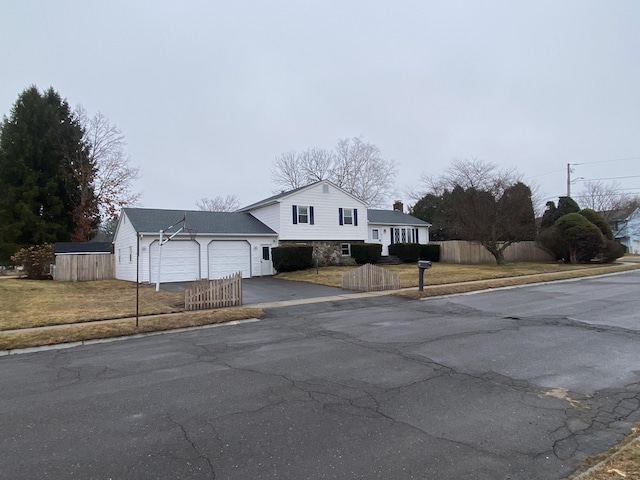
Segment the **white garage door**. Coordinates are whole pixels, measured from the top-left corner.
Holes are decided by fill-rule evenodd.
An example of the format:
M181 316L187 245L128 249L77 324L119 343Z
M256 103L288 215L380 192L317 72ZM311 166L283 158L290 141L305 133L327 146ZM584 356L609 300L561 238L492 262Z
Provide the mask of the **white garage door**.
M199 245L196 241L178 240L173 240L163 244L162 249L161 283L170 282L181 282L198 280L200 277L199 272L200 254ZM150 273L151 283L157 282L159 251L159 245L157 241L151 244L150 249Z
M209 278L211 279L224 277L241 271L243 279L251 277L251 269L250 246L246 241L215 241L209 244Z

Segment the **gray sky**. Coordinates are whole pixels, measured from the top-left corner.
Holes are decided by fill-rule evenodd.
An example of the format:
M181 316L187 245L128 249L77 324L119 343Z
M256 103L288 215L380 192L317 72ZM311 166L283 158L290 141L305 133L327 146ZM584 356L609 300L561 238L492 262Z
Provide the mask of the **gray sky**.
M80 102L90 114L100 111L123 130L133 162L143 173L135 188L143 192L142 207L195 209L197 198L236 194L243 206L273 194L270 171L274 158L282 152L317 147L333 148L339 138L361 136L400 165L396 197L410 203L404 191L423 173L440 174L452 159L476 157L521 172L528 184L538 184L542 201L566 194L566 164L575 163L573 178L632 177L615 180L631 193L640 194L640 4L637 0L433 1L134 1L0 0L0 112L7 115L19 94L32 83L42 90L52 85L73 107ZM582 188L579 180L571 187L574 194Z

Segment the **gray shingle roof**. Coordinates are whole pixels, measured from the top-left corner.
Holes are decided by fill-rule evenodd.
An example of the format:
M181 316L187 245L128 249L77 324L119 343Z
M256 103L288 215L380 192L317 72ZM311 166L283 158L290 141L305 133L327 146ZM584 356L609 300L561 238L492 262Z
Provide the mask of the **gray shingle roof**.
M182 225L181 221L186 215L185 230L188 234L191 228L198 234L227 234L250 235L276 235L274 231L248 213L238 212L217 212L173 210L138 208L127 208L123 209L137 233L156 233L162 230L168 233L176 232ZM170 225L176 225L169 230Z
M432 224L412 216L396 210L390 210L368 209L368 220L370 224L398 225L419 226L429 226Z

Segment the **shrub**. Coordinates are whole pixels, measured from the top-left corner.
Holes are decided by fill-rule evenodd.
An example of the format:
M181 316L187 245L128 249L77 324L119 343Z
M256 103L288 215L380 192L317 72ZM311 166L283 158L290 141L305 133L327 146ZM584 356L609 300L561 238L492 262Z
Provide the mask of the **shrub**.
M569 249L571 263L586 263L592 260L599 252L604 238L599 228L584 217L578 213L570 213L561 217L555 222L562 239L567 245Z
M582 209L579 213L592 223L598 227L605 238L610 240L614 239L612 230L610 226L604 217L600 214L594 210L590 209Z
M397 243L389 246L389 254L397 256L402 262L407 263L415 262L419 261L421 245L416 243Z
M606 238L600 252L600 260L604 263L611 263L625 254L625 247L615 240L613 240Z
M272 257L274 269L279 272L302 270L313 266L313 247L309 245L283 245L272 249Z
M568 246L561 236L557 227L554 225L548 228L543 228L536 238L536 242L546 251L553 255L557 261L562 261L565 263L569 263L570 259L570 254Z
M381 244L373 243L353 243L351 246L351 256L357 264L364 264L368 263L373 264L377 263L381 259L382 246Z
M429 244L425 245L420 245L420 251L419 260L428 260L434 262L439 262L441 253L441 246L438 244Z
M40 280L51 278L50 271L50 266L54 261L54 250L52 244L47 243L39 245L36 245L18 250L11 258L12 262L23 267L28 278Z

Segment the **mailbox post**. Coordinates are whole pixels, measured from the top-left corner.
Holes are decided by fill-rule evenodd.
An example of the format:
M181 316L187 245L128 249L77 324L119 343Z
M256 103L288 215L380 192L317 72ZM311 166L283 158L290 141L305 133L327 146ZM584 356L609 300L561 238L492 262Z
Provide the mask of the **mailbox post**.
M421 260L419 262L418 260L419 278L419 291L423 291L424 287L424 271L432 267L432 261Z

